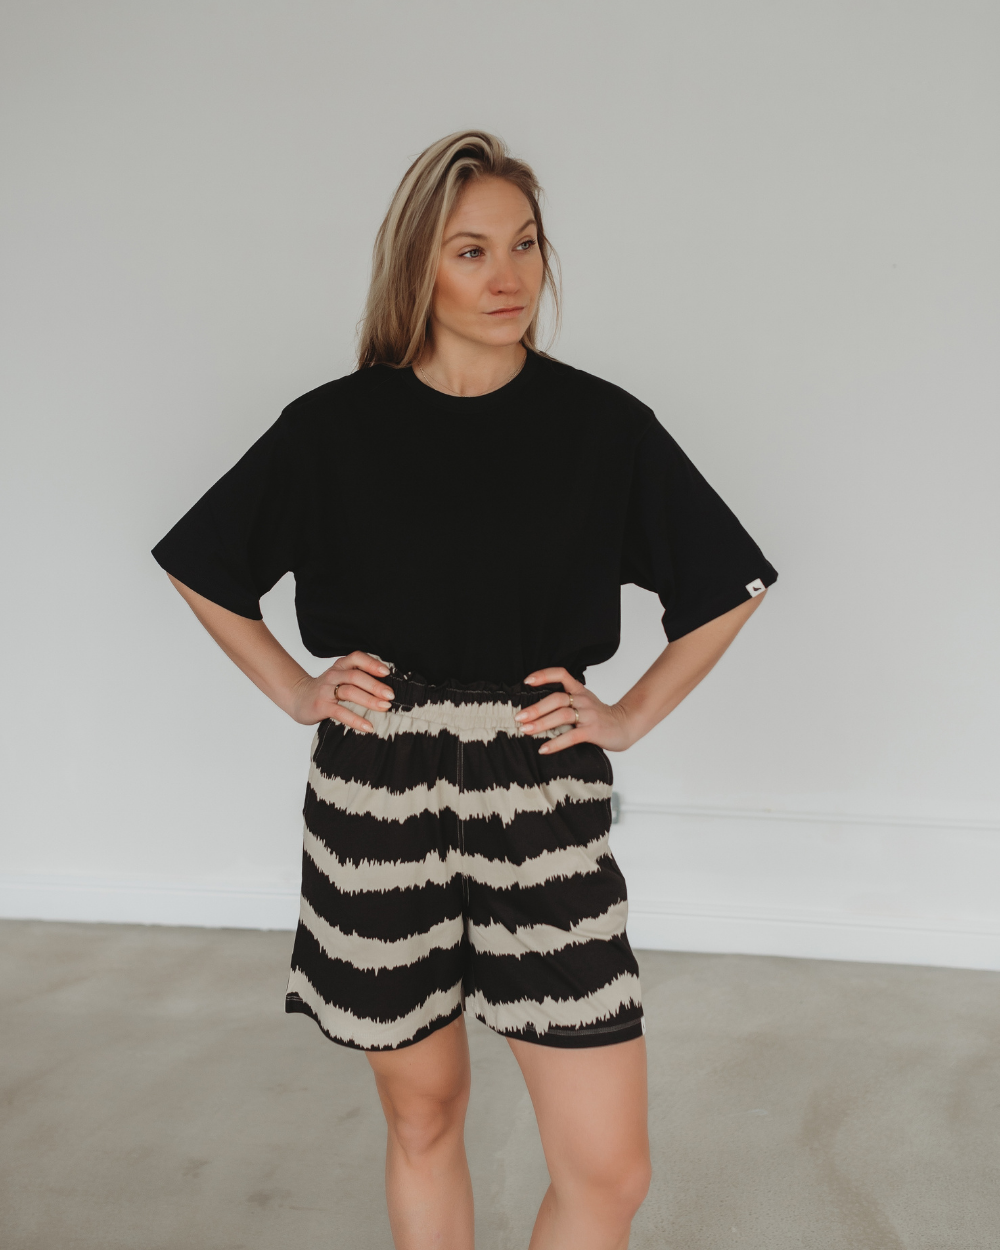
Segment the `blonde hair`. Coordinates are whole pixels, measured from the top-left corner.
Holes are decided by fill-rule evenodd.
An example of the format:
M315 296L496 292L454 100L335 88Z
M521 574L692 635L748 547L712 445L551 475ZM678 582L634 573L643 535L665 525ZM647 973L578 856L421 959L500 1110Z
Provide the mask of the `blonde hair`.
M475 177L494 177L508 181L522 191L528 201L537 229L538 245L543 264L543 290L551 294L555 310L554 329L560 324L558 262L545 234L539 204L541 189L531 167L511 155L501 138L480 130L455 132L426 148L409 167L399 184L375 240L369 291L359 333L358 369L381 363L400 368L411 365L423 352L444 227L464 186ZM521 341L524 346L537 352L538 308Z

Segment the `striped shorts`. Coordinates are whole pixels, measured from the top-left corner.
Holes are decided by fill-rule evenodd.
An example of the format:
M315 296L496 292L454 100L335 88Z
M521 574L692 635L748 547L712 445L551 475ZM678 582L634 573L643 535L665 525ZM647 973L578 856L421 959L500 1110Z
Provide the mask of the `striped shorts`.
M396 691L391 710L376 711L345 703L371 721L374 733L358 733L331 719L320 723L313 741L306 797L301 907L286 998L286 1011L309 1014L332 1041L363 1050L393 1050L415 1043L459 1017L467 1006L477 1019L504 1036L556 1047L594 1047L636 1038L645 1032L637 964L626 935L627 898L624 878L609 848L612 772L606 752L590 742L540 756L536 739L555 736L566 729L525 737L513 714L563 686L503 686L482 682L433 685L392 671L384 681Z

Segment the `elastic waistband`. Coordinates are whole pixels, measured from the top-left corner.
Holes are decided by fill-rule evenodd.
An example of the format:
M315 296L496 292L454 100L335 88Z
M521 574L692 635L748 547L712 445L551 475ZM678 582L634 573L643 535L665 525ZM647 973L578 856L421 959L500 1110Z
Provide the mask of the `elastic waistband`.
M374 656L390 667L390 674L380 679L394 690L393 706L387 711L366 708L344 700L344 706L366 718L379 738L390 739L403 734L421 733L436 735L445 729L463 741L491 742L499 733L514 737L524 737L521 724L514 719L516 713L551 693L563 692L564 688L560 682L531 687L523 683L507 684L484 681L465 682L451 680L439 683L429 682L417 674L400 672L389 660ZM532 738L553 737L567 731L566 725L533 734Z
M501 705L521 708L531 705L547 694L564 691L561 682L532 686L520 683L510 685L481 681L469 682L449 681L438 684L427 682L412 674L401 674L394 670L386 677L381 679L395 691L394 708L399 711L449 704L454 706Z

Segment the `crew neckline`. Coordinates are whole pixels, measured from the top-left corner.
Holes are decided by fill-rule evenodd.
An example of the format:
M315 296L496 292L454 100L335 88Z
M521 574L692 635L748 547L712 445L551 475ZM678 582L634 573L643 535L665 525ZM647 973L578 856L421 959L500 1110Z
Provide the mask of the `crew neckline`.
M534 377L537 371L539 359L538 354L529 348L523 365L517 375L495 390L476 396L453 396L429 386L417 376L412 366L396 371L409 390L429 404L455 412L475 412L506 403L510 398L517 395Z

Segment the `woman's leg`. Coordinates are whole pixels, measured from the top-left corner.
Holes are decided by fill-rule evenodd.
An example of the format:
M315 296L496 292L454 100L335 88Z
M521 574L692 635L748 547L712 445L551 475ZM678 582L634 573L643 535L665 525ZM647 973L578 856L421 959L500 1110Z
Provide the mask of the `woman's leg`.
M551 1181L538 1213L529 1250L626 1250L631 1221L649 1189L650 1169L647 1122L647 1087L645 1038L641 1038L594 1048L563 1049L508 1038L525 1079L533 1103Z
M390 1223L396 1250L473 1250L474 1234L472 1185L464 1148L464 1124L470 1089L471 1071L464 1015L417 1043L395 1051L367 1051L388 1126L386 1161L386 1191Z

